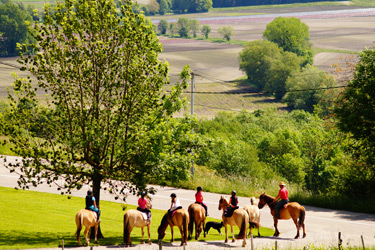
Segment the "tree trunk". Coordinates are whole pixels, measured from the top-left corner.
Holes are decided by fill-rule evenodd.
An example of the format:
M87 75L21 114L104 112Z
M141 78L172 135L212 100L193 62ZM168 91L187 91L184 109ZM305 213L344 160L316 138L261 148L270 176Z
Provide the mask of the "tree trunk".
M100 209L100 198L101 184L102 176L99 174L95 174L95 175L93 178L93 194L95 198L98 209ZM99 223L97 239L99 239L97 240L104 238L104 237L101 231L100 225ZM95 239L95 227L91 228L90 239Z

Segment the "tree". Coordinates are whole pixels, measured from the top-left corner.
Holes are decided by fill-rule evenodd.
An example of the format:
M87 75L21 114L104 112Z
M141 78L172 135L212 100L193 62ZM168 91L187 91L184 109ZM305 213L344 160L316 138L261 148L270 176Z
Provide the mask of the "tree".
M170 23L169 26L169 31L172 36L175 36L173 35L179 31L177 31L177 27L176 23Z
M205 39L208 39L209 33L211 32L211 28L210 26L205 24L206 25L203 25L201 29L201 33L205 36Z
M321 114L329 115L329 109L333 106L334 97L337 96L337 90L333 89L328 89L336 86L336 83L333 77L327 75L327 73L318 69L317 67L313 66L307 66L300 72L295 72L287 79L285 88L288 92L286 94L283 99L289 107L296 109L303 109L309 112L313 112L315 107L319 104Z
M257 87L262 90L267 83L267 79L269 75L269 71L271 66L271 58L281 58L281 49L274 43L264 40L255 40L247 43L242 50L239 55L240 62L239 64L240 70L244 71L247 76L249 81Z
M197 31L199 30L200 22L196 19L191 19L190 21L190 25L192 33L193 33L193 37L196 38L197 36Z
M190 4L188 8L188 12L191 13L195 13L208 12L211 7L212 9L212 0L192 0L194 1L190 1Z
M190 3L190 1L182 0L172 0L172 6L171 10L172 9L174 13L185 13L189 7Z
M229 41L231 40L231 36L234 35L234 31L233 27L229 26L223 26L218 29L219 34L221 34L225 40Z
M159 4L160 8L159 9L159 13L160 15L164 15L164 14L169 12L170 8L168 2L168 0L160 0Z
M0 55L10 55L12 56L16 54L16 44L26 42L29 38L27 31L27 22L32 21L32 17L26 9L22 3L15 4L10 0L1 0L0 9Z
M169 25L167 20L163 19L162 18L159 22L158 27L159 32L164 35L164 33L165 35L168 29L168 25Z
M181 91L186 87L189 74L187 67L181 74L182 82L176 84L168 95L162 91L163 84L168 84L168 65L158 60L158 55L162 49L156 35L143 15L133 13L131 1L122 1L119 13L113 0L67 0L52 7L46 3L44 11L44 23L35 22L29 29L38 44L31 46L36 52L36 57L26 57L21 53L19 60L25 70L29 71L37 78L37 86L33 85L31 79L17 79L14 84L14 95L10 95L11 106L7 131L15 154L23 157L22 164L6 164L11 171L18 169L23 173L19 180L19 185L24 188L46 182L50 185L62 177L61 191L69 194L73 188L80 189L85 182L91 184L98 203L103 182L110 192L125 198L128 191L136 193L140 190L146 190L146 183L186 178L192 157L185 149L193 147L191 131L192 125L190 118L174 119L172 115L182 107ZM36 96L37 89L44 90L49 96L46 107L41 107ZM22 44L23 53L28 50L28 44Z
M191 24L190 20L186 17L182 17L184 18L179 18L177 22L177 27L178 33L180 37L188 37L191 29Z
M300 19L293 17L285 18L287 17L277 17L271 22L267 25L266 29L263 33L263 37L269 41L273 42L279 45L285 51L292 52L303 58L301 65L302 66L313 63L313 55L310 41L309 28L306 24L300 21Z
M149 0L148 4L147 5L147 13L150 15L154 15L159 12L160 7L157 1L155 0Z
M362 51L359 56L359 61L357 64L353 80L349 82L349 83L342 94L338 99L334 111L338 120L338 126L342 131L351 133L355 139L361 141L364 145L364 150L368 150L372 152L375 145L375 129L374 125L375 119L374 113L375 107L375 62L374 58L375 54L375 48L369 49L369 48Z

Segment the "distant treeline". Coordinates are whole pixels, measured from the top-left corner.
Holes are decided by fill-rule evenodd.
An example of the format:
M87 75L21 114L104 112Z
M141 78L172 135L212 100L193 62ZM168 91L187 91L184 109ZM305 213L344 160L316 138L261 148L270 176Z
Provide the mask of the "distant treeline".
M244 6L263 5L288 4L298 3L319 2L327 2L328 0L217 0L213 0L213 6L214 8L227 7ZM341 1L339 0L330 0L328 1Z

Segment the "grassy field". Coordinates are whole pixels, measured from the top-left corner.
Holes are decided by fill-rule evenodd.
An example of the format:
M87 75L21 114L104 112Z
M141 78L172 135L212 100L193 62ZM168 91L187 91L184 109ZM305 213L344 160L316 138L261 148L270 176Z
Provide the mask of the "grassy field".
M68 247L76 246L75 232L76 230L75 219L75 215L84 205L84 199L75 197L68 198L67 196L29 191L17 190L9 188L0 187L0 206L1 210L0 231L0 249L16 249L35 248L58 247L61 245L61 240L64 239L64 245ZM98 241L100 245L121 245L123 242L123 204L105 201L101 201L102 218L101 229L105 238ZM151 240L157 244L157 229L163 216L165 211L152 209ZM200 240L210 241L217 240L224 240L225 235L220 235L215 231L211 230L205 239L201 236ZM141 240L141 229L135 228L132 233L131 238L133 244L139 244ZM265 228L261 228L261 235L268 236L272 234L273 230ZM177 227L174 227L175 242L181 241L180 234ZM168 228L163 242L169 242L171 237L170 231ZM135 207L127 204L127 209L134 209ZM208 218L207 221L220 221L216 219ZM81 232L81 241L83 241L83 232ZM238 228L236 228L236 233L238 233Z

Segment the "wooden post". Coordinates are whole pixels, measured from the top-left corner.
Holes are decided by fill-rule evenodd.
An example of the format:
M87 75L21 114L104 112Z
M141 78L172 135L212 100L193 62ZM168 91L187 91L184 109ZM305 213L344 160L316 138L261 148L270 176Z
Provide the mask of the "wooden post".
M254 250L253 239L253 235L251 233L251 250Z
M365 246L364 242L363 235L361 235L361 239L363 248L363 250L365 250Z
M62 237L62 250L64 250L64 239Z
M159 250L162 250L162 240L160 238L158 242L159 246Z
M275 250L278 250L277 243L277 241L275 241Z
M339 232L338 235L338 248L339 250L342 249L342 245L341 232Z

